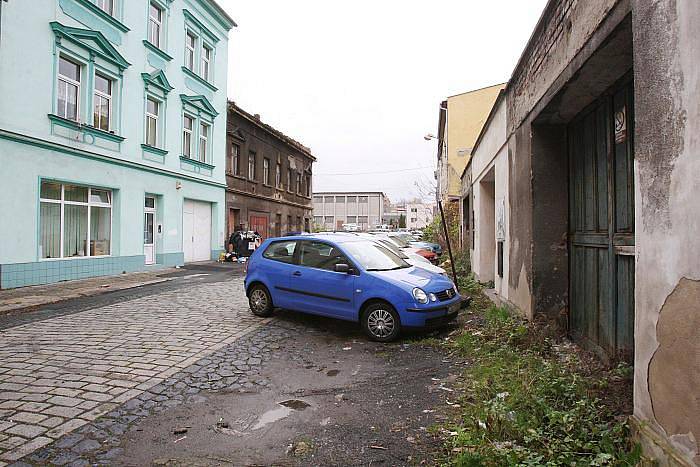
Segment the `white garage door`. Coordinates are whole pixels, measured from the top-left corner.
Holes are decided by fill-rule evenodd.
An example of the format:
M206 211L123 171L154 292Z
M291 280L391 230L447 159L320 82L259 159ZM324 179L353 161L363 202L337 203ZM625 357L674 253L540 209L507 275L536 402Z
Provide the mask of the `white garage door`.
M205 261L211 259L211 204L209 203L191 200L184 200L183 215L183 238L184 262Z

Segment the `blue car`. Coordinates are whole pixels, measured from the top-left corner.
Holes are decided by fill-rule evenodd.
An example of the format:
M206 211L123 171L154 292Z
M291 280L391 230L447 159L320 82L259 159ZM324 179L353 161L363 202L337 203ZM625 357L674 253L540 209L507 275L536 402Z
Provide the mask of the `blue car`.
M430 328L442 325L454 319L466 301L462 298L451 280L445 276L412 266L377 242L357 236L327 235L321 234L268 239L253 253L247 265L245 288L252 314L263 317L271 316L275 307L357 322L372 340L386 342L396 339L403 328Z

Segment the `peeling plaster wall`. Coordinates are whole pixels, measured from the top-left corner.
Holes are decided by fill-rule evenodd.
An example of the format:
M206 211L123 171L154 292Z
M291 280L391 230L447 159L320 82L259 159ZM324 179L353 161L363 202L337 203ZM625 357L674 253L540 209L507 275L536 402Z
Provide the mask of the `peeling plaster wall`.
M636 270L635 379L635 416L662 435L687 461L700 464L698 444L700 437L700 347L700 288L696 281L700 280L700 110L698 99L700 92L700 34L700 3L696 0L633 0L635 91L635 124L636 236L637 258Z

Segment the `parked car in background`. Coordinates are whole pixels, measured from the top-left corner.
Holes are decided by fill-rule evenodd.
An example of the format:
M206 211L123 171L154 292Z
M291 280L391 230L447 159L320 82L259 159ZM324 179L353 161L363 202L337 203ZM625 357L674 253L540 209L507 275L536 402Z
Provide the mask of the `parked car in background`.
M359 225L355 223L346 223L342 225L342 227L344 231L353 232L357 232L361 230Z
M308 235L304 236L267 239L250 258L244 283L251 310L256 316L270 316L276 307L358 322L369 338L381 342L387 342L396 339L404 328L430 328L442 325L454 319L465 304L450 278L411 265L377 242L359 236L345 235Z
M400 257L413 266L420 267L429 271L445 275L445 270L431 263L430 260L418 253L418 249L410 247L402 248L389 237L381 233L373 233L371 234L357 234L359 235L363 235L367 238L371 239L380 243L386 247L395 254Z
M421 246L414 244L415 240L412 236L404 233L391 232L386 234L402 248L414 248L416 253L424 257L434 264L438 263L440 255L431 247L428 244Z

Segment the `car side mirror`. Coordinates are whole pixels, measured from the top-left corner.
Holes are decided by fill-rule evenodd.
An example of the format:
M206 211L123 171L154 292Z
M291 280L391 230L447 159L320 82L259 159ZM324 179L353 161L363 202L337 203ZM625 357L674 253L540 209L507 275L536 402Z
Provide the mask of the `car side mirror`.
M335 267L335 272L346 273L350 273L351 269L349 265L347 264L336 264Z

